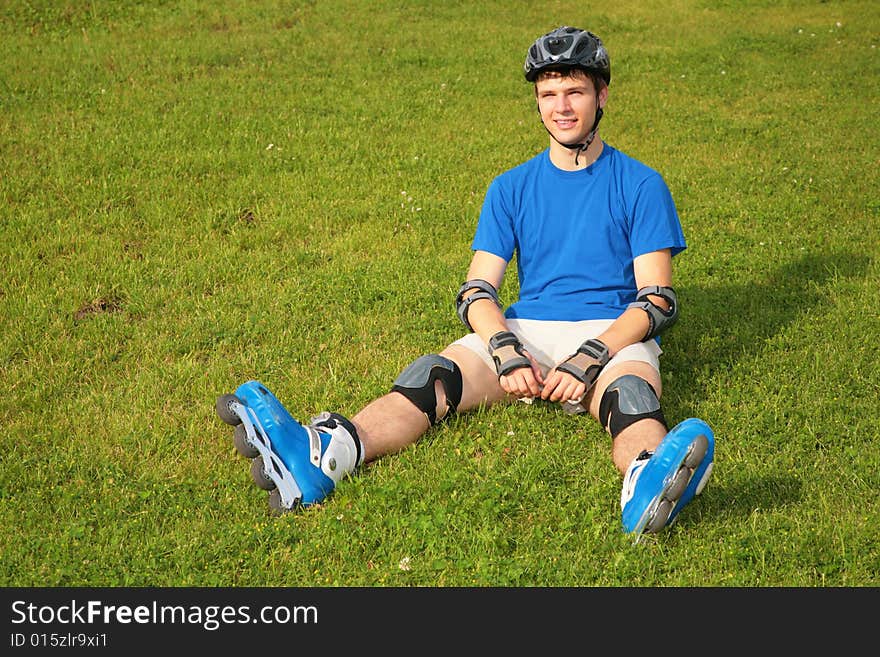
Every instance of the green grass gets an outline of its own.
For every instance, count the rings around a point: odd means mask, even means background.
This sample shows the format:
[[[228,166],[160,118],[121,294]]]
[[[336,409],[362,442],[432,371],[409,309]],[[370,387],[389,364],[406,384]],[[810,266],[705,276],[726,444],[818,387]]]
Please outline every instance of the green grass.
[[[877,124],[880,15],[876,2],[618,2],[595,10],[566,3],[456,2],[87,2],[0,2],[0,355],[2,447],[0,462],[0,584],[7,586],[349,586],[634,586],[876,586],[880,580],[880,411],[880,271],[880,210]],[[485,188],[494,176],[547,146],[521,71],[525,49],[537,35],[565,22],[600,33],[612,55],[613,81],[602,137],[663,173],[676,199],[690,248],[675,260],[683,318],[664,339],[664,411],[672,422],[696,415],[712,423],[718,439],[713,482],[672,528],[635,546],[619,529],[619,475],[610,462],[609,440],[595,424],[543,404],[497,408],[453,419],[411,448],[365,468],[319,508],[274,519],[213,410],[215,398],[251,378],[262,380],[301,419],[326,409],[350,415],[387,390],[395,376],[417,356],[437,351],[462,333],[451,302],[470,260],[469,246]],[[501,297],[513,299],[517,281],[509,279]]]

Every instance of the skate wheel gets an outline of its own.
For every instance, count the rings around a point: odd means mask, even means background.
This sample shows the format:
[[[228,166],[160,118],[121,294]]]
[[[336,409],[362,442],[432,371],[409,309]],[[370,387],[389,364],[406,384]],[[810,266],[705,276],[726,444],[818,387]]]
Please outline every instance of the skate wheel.
[[[233,442],[238,453],[243,457],[253,459],[259,455],[259,450],[248,441],[247,434],[244,424],[240,424],[235,426],[233,434]]]
[[[702,434],[697,437],[684,461],[684,465],[689,468],[694,469],[702,462],[708,451],[709,444],[707,438]]]
[[[649,533],[655,533],[660,531],[665,525],[672,510],[673,506],[672,502],[664,499],[659,504],[653,516],[644,528],[644,532]]]
[[[277,487],[273,480],[267,476],[262,457],[252,459],[250,471],[255,484],[260,488],[264,490],[273,490]]]
[[[236,402],[240,403],[240,401],[235,395],[229,394],[224,394],[219,397],[216,402],[215,407],[216,412],[220,419],[227,424],[235,426],[240,424],[241,420],[238,415],[233,412],[230,407],[231,403]]]
[[[268,499],[270,510],[273,514],[279,515],[292,512],[294,509],[284,507],[280,493],[276,488],[269,493],[269,499]]]
[[[677,501],[684,492],[690,480],[691,472],[688,468],[682,466],[676,473],[672,482],[665,493],[665,498],[669,500]]]

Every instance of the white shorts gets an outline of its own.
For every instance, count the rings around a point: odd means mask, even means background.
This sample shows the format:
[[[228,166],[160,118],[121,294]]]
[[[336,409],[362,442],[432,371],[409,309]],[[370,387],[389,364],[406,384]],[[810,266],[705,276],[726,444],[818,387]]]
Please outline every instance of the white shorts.
[[[516,334],[525,348],[538,362],[545,376],[555,366],[576,352],[578,348],[585,340],[597,337],[611,325],[614,320],[555,321],[527,319],[508,319],[507,324],[510,330]],[[610,368],[622,361],[640,361],[648,363],[659,372],[659,356],[663,353],[655,339],[627,346],[616,353],[606,367]],[[495,370],[495,365],[485,343],[476,333],[471,333],[452,343],[466,347],[481,357],[490,369]]]

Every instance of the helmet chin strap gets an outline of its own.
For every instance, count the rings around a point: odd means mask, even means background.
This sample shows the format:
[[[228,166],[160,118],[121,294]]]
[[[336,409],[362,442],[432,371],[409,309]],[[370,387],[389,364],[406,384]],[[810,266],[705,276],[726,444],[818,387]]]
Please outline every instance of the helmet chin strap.
[[[576,150],[575,157],[575,166],[578,166],[578,158],[580,154],[588,149],[594,139],[601,119],[603,115],[603,109],[598,106],[596,113],[596,117],[592,128],[585,141],[581,143],[564,143],[558,140],[547,127],[545,123],[544,126],[550,136],[562,146],[570,150]]]

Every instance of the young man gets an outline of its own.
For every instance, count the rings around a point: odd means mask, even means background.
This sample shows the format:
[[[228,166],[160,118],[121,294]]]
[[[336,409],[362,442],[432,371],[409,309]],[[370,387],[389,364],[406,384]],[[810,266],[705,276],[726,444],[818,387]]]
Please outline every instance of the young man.
[[[538,38],[529,49],[524,66],[526,80],[533,83],[538,112],[549,135],[549,149],[497,177],[488,188],[472,244],[473,256],[466,278],[455,299],[456,313],[470,332],[440,352],[419,357],[395,379],[392,390],[348,419],[336,413],[323,413],[306,426],[300,425],[265,387],[251,380],[217,401],[218,414],[236,428],[236,445],[244,455],[255,458],[252,472],[258,485],[271,490],[270,503],[277,511],[321,502],[341,478],[362,463],[405,448],[449,415],[502,401],[537,399],[561,403],[570,413],[590,413],[612,437],[612,460],[623,476],[621,500],[623,529],[638,536],[668,526],[708,481],[714,456],[714,435],[707,423],[692,417],[669,430],[660,405],[659,336],[676,322],[679,309],[672,283],[672,257],[687,247],[672,197],[660,174],[603,142],[597,130],[609,97],[610,60],[602,41],[591,32],[562,26]],[[519,299],[503,310],[497,294],[512,256],[517,255]]]

